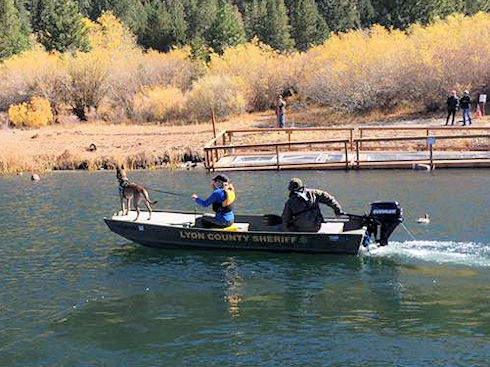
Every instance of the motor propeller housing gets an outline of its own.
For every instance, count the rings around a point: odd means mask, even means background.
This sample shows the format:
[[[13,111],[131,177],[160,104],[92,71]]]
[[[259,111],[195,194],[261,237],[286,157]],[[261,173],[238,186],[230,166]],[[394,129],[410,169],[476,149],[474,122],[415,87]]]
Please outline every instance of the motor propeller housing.
[[[403,211],[399,203],[395,201],[378,201],[371,203],[371,210],[368,216],[366,216],[366,223],[369,236],[375,239],[382,246],[387,245],[389,237],[398,225],[403,222]]]

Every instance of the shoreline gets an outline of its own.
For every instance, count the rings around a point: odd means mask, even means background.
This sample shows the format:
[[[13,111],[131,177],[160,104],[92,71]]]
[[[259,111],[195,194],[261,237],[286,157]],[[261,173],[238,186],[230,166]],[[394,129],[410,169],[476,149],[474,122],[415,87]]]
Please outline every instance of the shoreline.
[[[213,138],[213,128],[211,123],[184,125],[110,124],[103,122],[89,122],[87,123],[69,123],[49,126],[38,129],[0,129],[0,175],[24,173],[43,173],[51,171],[80,170],[105,170],[114,169],[116,165],[124,163],[128,169],[190,169],[203,167],[204,157],[203,147]],[[363,123],[353,120],[335,124],[317,121],[316,126],[354,127],[359,126],[391,126],[395,125],[416,126],[424,125],[436,126],[440,125],[441,117],[433,118],[405,120],[401,118],[395,120],[386,115],[383,121],[378,119]],[[216,131],[245,128],[274,127],[275,117],[271,115],[270,110],[262,113],[242,115],[216,125]],[[318,115],[318,111],[304,111],[288,114],[287,124],[297,127],[310,126]],[[257,141],[283,138],[278,133],[247,137],[248,141]],[[487,126],[490,120],[488,116],[477,122],[476,126]]]

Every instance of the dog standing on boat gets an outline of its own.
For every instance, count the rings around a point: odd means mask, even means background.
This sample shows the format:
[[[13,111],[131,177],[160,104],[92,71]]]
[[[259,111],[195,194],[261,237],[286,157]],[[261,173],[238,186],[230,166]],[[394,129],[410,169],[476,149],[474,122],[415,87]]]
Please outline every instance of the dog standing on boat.
[[[119,182],[119,190],[121,202],[122,215],[129,215],[129,211],[131,206],[132,201],[138,216],[133,220],[135,221],[138,219],[140,212],[139,206],[143,201],[146,206],[148,210],[149,214],[148,220],[150,220],[152,212],[151,205],[157,204],[157,201],[151,201],[147,190],[141,185],[134,183],[130,182],[125,171],[124,166],[116,166],[116,176]]]

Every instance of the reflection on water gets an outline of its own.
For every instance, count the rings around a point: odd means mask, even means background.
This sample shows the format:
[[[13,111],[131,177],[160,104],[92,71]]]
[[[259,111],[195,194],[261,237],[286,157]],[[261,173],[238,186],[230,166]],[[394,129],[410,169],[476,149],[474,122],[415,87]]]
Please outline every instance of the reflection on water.
[[[110,233],[100,218],[116,210],[118,202],[114,173],[53,173],[34,185],[25,177],[7,177],[0,180],[1,207],[3,213],[0,234],[0,272],[2,288],[0,295],[0,366],[159,365],[171,366],[192,365],[212,366],[235,365],[325,365],[380,366],[485,365],[490,357],[490,281],[489,172],[452,170],[430,173],[397,171],[365,172],[231,173],[239,194],[237,210],[243,212],[280,213],[287,192],[285,186],[290,177],[300,175],[312,187],[326,188],[340,200],[347,211],[358,213],[367,209],[369,202],[377,200],[399,200],[404,208],[406,225],[413,233],[415,240],[400,228],[395,232],[394,243],[387,247],[371,248],[360,256],[278,254],[257,252],[160,250],[140,247]],[[210,176],[197,172],[158,172],[131,172],[132,178],[153,187],[188,193],[208,194]],[[161,208],[193,210],[192,200],[162,196],[157,198]],[[430,226],[418,226],[414,220],[426,212],[431,214]]]

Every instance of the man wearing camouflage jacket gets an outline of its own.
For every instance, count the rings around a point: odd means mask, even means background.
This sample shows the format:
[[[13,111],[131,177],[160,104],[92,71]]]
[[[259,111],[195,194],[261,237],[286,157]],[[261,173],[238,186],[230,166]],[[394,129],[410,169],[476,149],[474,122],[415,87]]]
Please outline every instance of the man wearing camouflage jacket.
[[[318,232],[324,219],[319,206],[319,203],[325,204],[332,208],[337,216],[345,214],[340,205],[333,196],[326,192],[321,190],[305,188],[301,179],[297,178],[293,178],[290,182],[288,188],[290,192],[289,198],[285,204],[282,216],[282,221],[287,231],[302,232]]]

